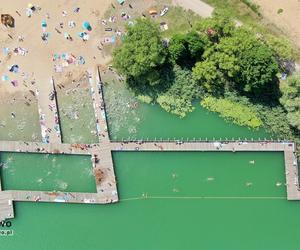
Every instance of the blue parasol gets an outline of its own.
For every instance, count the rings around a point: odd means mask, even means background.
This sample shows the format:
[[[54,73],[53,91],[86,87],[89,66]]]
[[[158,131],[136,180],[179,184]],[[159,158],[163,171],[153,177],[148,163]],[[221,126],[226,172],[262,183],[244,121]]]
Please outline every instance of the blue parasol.
[[[89,22],[85,21],[84,23],[83,21],[82,27],[87,30],[90,31],[92,30],[92,28]]]

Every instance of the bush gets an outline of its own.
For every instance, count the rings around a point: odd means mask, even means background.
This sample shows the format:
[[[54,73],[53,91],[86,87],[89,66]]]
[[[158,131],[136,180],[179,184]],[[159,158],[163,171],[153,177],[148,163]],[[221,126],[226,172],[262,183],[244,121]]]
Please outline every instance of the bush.
[[[185,117],[187,113],[193,112],[194,108],[192,105],[191,101],[186,100],[185,98],[181,98],[177,96],[173,96],[172,94],[167,93],[162,95],[157,98],[157,103],[166,111],[179,116],[181,118]]]
[[[281,84],[281,88],[282,96],[280,99],[281,104],[282,104],[287,112],[287,119],[290,125],[294,128],[300,132],[300,74],[296,74],[291,76],[287,79],[286,83]]]
[[[194,81],[191,76],[191,72],[188,70],[182,70],[179,66],[175,66],[173,70],[174,76],[170,85],[171,86],[167,91],[160,94],[157,99],[157,103],[164,109],[168,112],[177,115],[182,118],[186,116],[187,113],[191,112],[195,109],[192,105],[192,100],[196,97],[197,93],[197,88]]]
[[[147,95],[138,95],[137,98],[139,101],[149,104],[153,101],[153,98],[151,96]]]
[[[279,14],[283,13],[283,9],[281,7],[279,10],[278,8],[277,14]]]

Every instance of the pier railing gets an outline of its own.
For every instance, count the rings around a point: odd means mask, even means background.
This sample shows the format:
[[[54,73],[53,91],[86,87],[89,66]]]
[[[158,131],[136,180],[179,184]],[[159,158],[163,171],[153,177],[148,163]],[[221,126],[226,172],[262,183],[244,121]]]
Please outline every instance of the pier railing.
[[[235,143],[242,142],[260,142],[281,143],[295,143],[294,141],[287,139],[272,139],[263,138],[265,139],[257,138],[259,139],[250,138],[252,139],[242,138],[230,138],[232,139],[224,138],[172,138],[139,138],[127,137],[129,138],[113,139],[109,140],[112,142],[120,143],[124,143],[128,142],[133,143],[150,142],[149,143],[153,142],[153,143],[157,142],[168,143],[166,142],[175,143],[191,143],[204,142],[211,143],[215,142],[228,143],[237,142]]]

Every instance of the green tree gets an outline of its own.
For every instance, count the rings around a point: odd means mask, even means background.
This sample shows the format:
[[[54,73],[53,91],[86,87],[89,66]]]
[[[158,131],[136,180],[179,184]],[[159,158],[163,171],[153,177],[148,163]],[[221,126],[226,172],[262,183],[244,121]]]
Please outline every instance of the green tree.
[[[163,46],[159,28],[157,24],[148,19],[137,19],[135,25],[127,27],[128,30],[124,41],[121,46],[114,51],[113,56],[113,64],[119,72],[129,78],[132,78],[138,82],[148,83],[152,85],[159,83],[159,73],[160,67],[166,62],[166,51]]]
[[[198,60],[200,60],[204,51],[207,41],[205,41],[205,37],[204,36],[200,36],[197,32],[193,31],[186,34],[185,38],[190,56],[191,56],[191,58]]]
[[[278,59],[283,60],[292,60],[293,58],[293,47],[290,41],[287,39],[283,37],[279,37],[271,35],[265,35],[263,39],[266,44],[274,53]]]
[[[237,28],[234,32],[232,30],[231,36],[221,38],[219,43],[214,45],[210,48],[204,53],[204,57],[215,62],[218,67],[222,72],[225,76],[231,78],[235,76],[240,69],[239,60],[239,55],[244,51],[252,47],[255,43],[257,39],[253,35],[252,33],[245,29],[241,28]]]
[[[225,13],[214,12],[212,17],[200,21],[196,26],[196,30],[201,31],[199,32],[207,34],[211,41],[215,43],[218,43],[221,38],[224,37],[231,36],[232,33],[235,29],[235,24],[231,17]]]
[[[277,74],[279,70],[278,65],[276,61],[272,52],[264,45],[257,42],[256,45],[244,51],[239,57],[239,62],[240,70],[235,80],[241,86],[245,92],[252,93],[260,95],[264,95],[268,93],[274,93],[278,87],[278,83]]]
[[[227,87],[229,82],[231,87],[233,87],[247,94],[266,95],[269,93],[274,93],[278,86],[278,80],[276,76],[278,72],[278,66],[272,51],[251,32],[244,28],[237,28],[235,32],[232,32],[231,36],[221,38],[218,44],[216,44],[205,51],[203,56],[206,60],[203,62],[197,64],[193,70],[193,75],[196,80],[204,81],[208,85],[220,86]],[[205,87],[212,93],[215,88]],[[222,84],[217,84],[216,81],[221,81]]]
[[[223,93],[224,85],[224,77],[220,71],[218,69],[214,61],[207,60],[205,61],[196,63],[195,66],[192,71],[192,75],[194,80],[207,92],[216,95],[222,94]]]
[[[280,99],[281,104],[283,105],[287,112],[287,119],[290,125],[300,131],[300,74],[296,74],[288,78],[287,82],[286,83],[281,85],[280,88],[282,93],[282,97]]]
[[[268,47],[272,50],[280,67],[281,70],[285,72],[290,72],[294,71],[295,67],[294,60],[294,54],[293,47],[290,41],[283,37],[276,37],[272,35],[267,35],[263,37],[263,40]]]
[[[184,34],[174,34],[170,40],[168,48],[169,53],[170,57],[175,63],[179,63],[179,64],[185,60],[188,56],[188,51],[186,47],[186,42],[185,38],[186,38]]]
[[[180,65],[185,66],[196,63],[195,62],[195,61],[200,60],[204,51],[205,47],[208,42],[206,37],[204,36],[200,36],[197,32],[193,31],[186,34],[177,34],[173,35],[170,41],[168,49],[170,57],[172,61]]]

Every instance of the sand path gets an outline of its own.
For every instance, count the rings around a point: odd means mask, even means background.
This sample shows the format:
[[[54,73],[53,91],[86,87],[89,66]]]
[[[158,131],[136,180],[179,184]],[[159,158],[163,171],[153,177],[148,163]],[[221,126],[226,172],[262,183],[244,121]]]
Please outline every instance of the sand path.
[[[199,0],[173,0],[173,4],[176,5],[178,5],[184,8],[185,9],[194,11],[196,13],[202,17],[209,17],[211,16],[214,9],[214,8],[207,4]]]

